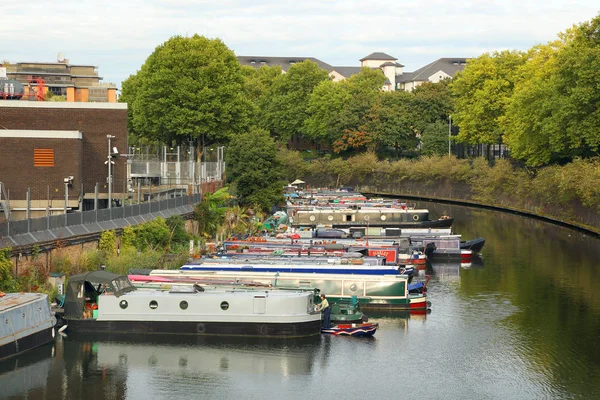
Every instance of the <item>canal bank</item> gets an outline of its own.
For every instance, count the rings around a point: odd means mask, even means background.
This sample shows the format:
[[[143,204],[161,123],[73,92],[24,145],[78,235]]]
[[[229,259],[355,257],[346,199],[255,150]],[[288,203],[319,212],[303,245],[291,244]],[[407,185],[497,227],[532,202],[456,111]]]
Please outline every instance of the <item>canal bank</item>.
[[[370,197],[396,197],[411,200],[435,201],[440,203],[460,205],[504,212],[525,216],[541,220],[562,226],[568,227],[600,238],[600,214],[590,208],[583,206],[579,200],[572,200],[567,206],[543,203],[538,200],[523,198],[516,198],[506,195],[502,195],[497,198],[498,203],[494,204],[478,201],[473,198],[473,192],[470,185],[464,183],[460,184],[449,182],[424,182],[403,180],[399,182],[389,182],[378,183],[377,179],[365,179],[369,182],[354,182],[352,186],[358,191]],[[319,186],[317,181],[314,186]]]

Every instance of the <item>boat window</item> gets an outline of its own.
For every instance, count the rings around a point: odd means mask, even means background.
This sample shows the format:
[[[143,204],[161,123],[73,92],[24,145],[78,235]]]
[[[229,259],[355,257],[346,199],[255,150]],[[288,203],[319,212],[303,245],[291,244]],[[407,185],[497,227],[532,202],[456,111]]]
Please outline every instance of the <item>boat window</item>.
[[[157,301],[153,300],[149,303],[149,307],[152,309],[156,309],[158,308],[158,304]]]
[[[187,301],[181,301],[180,303],[180,307],[182,310],[186,310],[188,308],[188,304]]]
[[[223,301],[220,305],[221,309],[224,310],[228,310],[229,306],[229,303],[225,301]]]
[[[345,215],[345,221],[347,222],[351,222],[352,220],[352,215]]]
[[[119,304],[120,308],[125,309],[128,307],[128,302],[125,300],[121,300]]]

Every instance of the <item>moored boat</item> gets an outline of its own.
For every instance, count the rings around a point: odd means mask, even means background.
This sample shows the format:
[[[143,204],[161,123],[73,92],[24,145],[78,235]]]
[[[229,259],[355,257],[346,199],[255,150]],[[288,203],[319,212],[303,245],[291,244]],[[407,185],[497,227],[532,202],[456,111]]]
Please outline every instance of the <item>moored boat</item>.
[[[297,273],[279,272],[275,273],[244,271],[193,271],[171,270],[152,270],[149,275],[163,277],[176,277],[180,280],[185,277],[192,279],[203,279],[206,283],[211,280],[248,281],[258,282],[262,284],[293,289],[314,288],[326,293],[330,303],[341,301],[350,301],[353,296],[357,297],[362,311],[377,310],[426,310],[430,306],[426,293],[409,293],[408,286],[411,278],[407,275],[378,275]]]
[[[305,291],[240,291],[217,290],[204,291],[200,286],[174,287],[170,291],[154,290],[136,290],[127,277],[102,271],[95,271],[90,273],[70,277],[66,297],[63,317],[67,332],[105,332],[122,333],[244,336],[291,338],[319,335],[321,315],[314,312],[313,294]]]
[[[340,336],[360,336],[364,337],[373,336],[378,328],[378,323],[362,323],[358,324],[352,323],[354,324],[339,324],[333,325],[329,328],[322,328],[320,333],[326,334],[330,334]]]
[[[13,356],[46,344],[54,340],[56,320],[50,308],[47,295],[38,293],[3,293],[0,297],[0,360]]]

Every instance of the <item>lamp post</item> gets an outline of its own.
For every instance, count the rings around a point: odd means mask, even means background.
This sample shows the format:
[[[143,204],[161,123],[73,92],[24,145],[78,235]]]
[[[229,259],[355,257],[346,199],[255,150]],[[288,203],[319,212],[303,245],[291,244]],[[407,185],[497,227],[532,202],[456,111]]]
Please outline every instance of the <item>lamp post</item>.
[[[111,152],[112,147],[111,144],[111,139],[115,139],[115,136],[109,135],[107,135],[108,143],[108,154],[107,158],[108,172],[108,209],[112,208],[112,162],[113,164]]]
[[[68,206],[68,194],[69,188],[73,183],[74,177],[72,176],[68,176],[63,179],[63,180],[65,187],[64,211],[65,217],[65,223],[66,225]]]
[[[451,156],[451,137],[452,123],[452,119],[450,114],[449,116],[449,126],[448,143],[448,151],[449,159]]]

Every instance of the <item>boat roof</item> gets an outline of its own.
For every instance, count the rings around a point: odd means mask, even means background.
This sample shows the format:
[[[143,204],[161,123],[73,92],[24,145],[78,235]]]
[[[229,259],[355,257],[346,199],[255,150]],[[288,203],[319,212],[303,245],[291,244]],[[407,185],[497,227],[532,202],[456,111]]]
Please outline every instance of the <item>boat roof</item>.
[[[31,303],[47,296],[45,294],[37,293],[8,293],[0,299],[0,313],[14,308],[17,308],[26,304]]]
[[[82,274],[80,274],[69,277],[69,282],[81,282],[88,281],[96,283],[106,283],[106,284],[110,283],[114,280],[122,277],[127,278],[127,276],[115,274],[107,271],[97,270],[99,271],[94,271]]]

